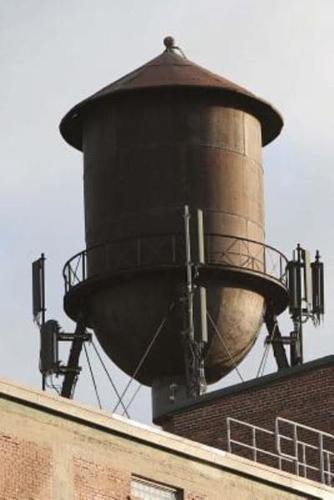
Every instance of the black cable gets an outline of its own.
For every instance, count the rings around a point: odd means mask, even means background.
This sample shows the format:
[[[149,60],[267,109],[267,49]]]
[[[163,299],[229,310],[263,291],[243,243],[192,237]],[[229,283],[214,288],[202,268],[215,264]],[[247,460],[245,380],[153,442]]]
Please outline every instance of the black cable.
[[[54,383],[53,380],[53,375],[48,376],[50,377],[46,377],[46,387],[50,388],[55,390],[58,395],[60,395],[60,391]],[[49,384],[48,380],[49,378],[50,382]]]
[[[148,345],[137,366],[134,372],[126,386],[121,395],[120,400],[115,407],[113,411],[115,412],[120,404],[133,381],[140,370],[157,338],[164,327],[167,321],[169,315],[175,306],[175,302],[172,302],[169,307],[168,311],[166,315],[161,322],[151,340]],[[123,407],[124,409],[124,405],[122,403]]]
[[[237,373],[242,382],[244,382],[244,380],[239,370],[234,358],[230,352],[223,338],[218,329],[218,328],[208,310],[207,312],[207,316],[209,320],[213,327],[213,328],[221,342],[227,354],[232,362]]]
[[[100,409],[102,409],[101,401],[99,395],[97,388],[96,382],[92,368],[85,343],[83,345],[86,357],[87,362],[92,380],[94,388],[98,403]]]
[[[260,363],[256,376],[257,379],[261,374],[261,371],[263,376],[264,372],[265,366],[268,356],[270,347],[270,344],[273,340],[277,326],[277,323],[275,322],[272,329],[271,333],[269,335],[268,343],[267,343],[262,357]]]
[[[139,392],[142,387],[142,386],[143,385],[139,384],[136,390],[130,400],[126,406],[126,410],[128,410],[131,405]],[[122,415],[124,415],[124,410],[123,413]]]
[[[112,380],[107,368],[101,356],[96,347],[94,342],[92,341],[91,343],[94,349],[103,368],[117,396],[118,400],[118,404],[122,404],[123,410],[127,417],[130,418],[129,414],[124,404],[123,403],[118,391],[113,381]]]

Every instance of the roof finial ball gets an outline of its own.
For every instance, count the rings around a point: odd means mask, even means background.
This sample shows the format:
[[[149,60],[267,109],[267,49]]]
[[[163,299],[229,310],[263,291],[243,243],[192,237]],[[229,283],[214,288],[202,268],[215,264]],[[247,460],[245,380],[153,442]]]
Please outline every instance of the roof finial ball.
[[[163,41],[164,44],[166,48],[166,50],[170,50],[174,48],[175,48],[175,39],[171,36],[166,36]]]

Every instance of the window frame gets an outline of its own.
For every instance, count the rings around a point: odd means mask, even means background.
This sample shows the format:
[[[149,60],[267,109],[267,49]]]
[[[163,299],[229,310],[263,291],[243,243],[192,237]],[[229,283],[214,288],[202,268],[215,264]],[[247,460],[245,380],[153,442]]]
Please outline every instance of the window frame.
[[[138,497],[136,497],[132,490],[133,483],[140,483],[147,486],[152,488],[156,488],[158,492],[161,491],[169,492],[174,494],[175,498],[170,500],[184,500],[183,490],[177,487],[173,486],[169,484],[163,483],[144,477],[135,475],[131,475],[131,487],[130,485],[131,493],[131,499],[137,500],[143,500]]]

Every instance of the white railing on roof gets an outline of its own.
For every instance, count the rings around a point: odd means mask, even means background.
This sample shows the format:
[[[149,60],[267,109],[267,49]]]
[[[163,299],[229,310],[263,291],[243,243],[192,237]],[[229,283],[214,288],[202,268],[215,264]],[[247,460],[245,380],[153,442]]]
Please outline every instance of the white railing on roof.
[[[334,486],[334,435],[319,430],[278,416],[275,421],[275,430],[273,431],[236,419],[227,417],[227,448],[230,453],[240,454],[240,448],[249,451],[253,460],[262,463],[266,461],[264,457],[271,459],[275,466],[281,470],[285,470],[285,464],[289,464],[296,475],[319,481],[329,486]],[[265,447],[261,444],[261,440],[267,440]],[[249,439],[242,440],[246,435]],[[239,451],[235,449],[239,447]]]

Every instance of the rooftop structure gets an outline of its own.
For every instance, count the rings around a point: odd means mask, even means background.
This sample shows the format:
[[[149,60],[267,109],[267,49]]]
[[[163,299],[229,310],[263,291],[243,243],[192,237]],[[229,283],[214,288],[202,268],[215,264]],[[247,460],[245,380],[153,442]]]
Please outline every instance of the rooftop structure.
[[[135,422],[74,403],[68,400],[0,380],[0,456],[2,464],[0,474],[0,490],[2,498],[20,500],[32,499],[37,500],[89,500],[102,497],[106,500],[128,500],[158,498],[169,500],[221,500],[223,491],[225,500],[260,498],[264,500],[333,499],[332,490],[325,486],[251,461]]]

